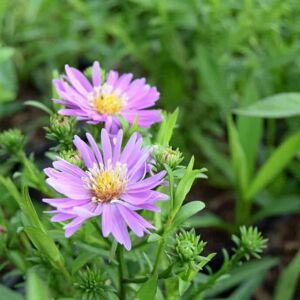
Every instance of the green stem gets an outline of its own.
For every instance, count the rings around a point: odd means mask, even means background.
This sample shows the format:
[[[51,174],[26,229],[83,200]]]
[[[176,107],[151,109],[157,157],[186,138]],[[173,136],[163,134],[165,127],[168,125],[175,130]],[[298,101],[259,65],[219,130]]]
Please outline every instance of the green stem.
[[[156,257],[155,260],[154,266],[152,272],[152,274],[154,274],[158,271],[158,267],[162,256],[165,244],[165,234],[161,239],[159,243],[159,244]]]
[[[119,265],[119,299],[122,300],[126,300],[126,286],[124,283],[124,277],[125,277],[127,272],[126,265],[124,259],[123,250],[122,246],[119,245],[117,249],[117,254]]]
[[[164,229],[158,248],[155,260],[154,266],[152,272],[152,274],[154,274],[158,271],[158,267],[163,253],[166,241],[167,238],[170,231],[170,228],[172,224],[174,218],[176,214],[177,213],[172,213],[169,218]]]
[[[175,272],[172,272],[172,267],[173,269],[174,264],[168,265],[170,266],[158,274],[158,279],[166,279],[172,277],[175,273],[175,275],[180,273],[183,272],[184,268],[179,269]],[[124,283],[128,284],[133,283],[143,283],[147,281],[149,279],[150,275],[145,275],[147,276],[143,276],[132,278],[125,278],[123,279]]]
[[[244,255],[244,253],[240,251],[237,251],[232,257],[230,261],[225,261],[219,271],[218,271],[210,277],[207,281],[207,282],[202,285],[194,292],[186,299],[188,300],[192,300],[194,299],[206,290],[211,287],[217,282],[220,277],[227,273],[231,268],[237,264]]]

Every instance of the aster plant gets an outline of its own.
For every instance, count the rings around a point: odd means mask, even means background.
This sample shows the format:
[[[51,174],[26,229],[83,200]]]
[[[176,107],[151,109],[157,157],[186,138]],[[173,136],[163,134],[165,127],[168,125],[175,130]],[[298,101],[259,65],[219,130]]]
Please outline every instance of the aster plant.
[[[66,74],[53,81],[59,99],[53,95],[55,103],[51,109],[36,104],[49,114],[50,124],[45,128],[46,137],[52,142],[46,154],[51,161],[42,173],[32,155],[28,157],[25,150],[25,140],[20,131],[8,131],[1,134],[0,154],[7,156],[10,150],[15,157],[13,162],[21,167],[14,175],[14,181],[7,176],[0,176],[0,183],[12,201],[5,214],[13,216],[3,223],[0,234],[0,249],[9,262],[17,268],[22,278],[27,277],[26,287],[27,299],[47,299],[203,299],[213,291],[214,286],[251,257],[258,258],[267,244],[257,229],[242,227],[240,233],[233,237],[235,246],[230,253],[224,249],[223,265],[219,269],[212,265],[216,253],[209,253],[205,242],[193,228],[191,217],[201,218],[198,214],[206,205],[201,201],[185,201],[195,180],[206,178],[206,168],[195,169],[193,156],[185,165],[183,154],[171,145],[171,139],[175,128],[178,110],[170,114],[151,108],[159,98],[157,89],[146,84],[144,79],[133,79],[131,74],[118,75],[116,71],[109,71],[106,76],[101,72],[99,62],[95,62],[90,72],[91,81],[81,72],[66,65]],[[38,199],[32,203],[30,195]],[[149,127],[159,121],[159,126]]]

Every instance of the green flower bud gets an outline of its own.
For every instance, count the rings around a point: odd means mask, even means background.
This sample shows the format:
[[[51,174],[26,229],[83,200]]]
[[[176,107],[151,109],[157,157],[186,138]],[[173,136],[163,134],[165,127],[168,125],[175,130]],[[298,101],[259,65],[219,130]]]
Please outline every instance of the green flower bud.
[[[87,300],[94,299],[92,300],[97,300],[106,299],[107,293],[111,292],[109,287],[105,282],[99,270],[92,270],[88,268],[83,272],[80,272],[74,284],[74,285],[76,292],[76,297],[75,299]]]
[[[50,140],[57,141],[59,144],[57,148],[60,149],[64,149],[64,150],[72,148],[72,142],[73,138],[76,133],[76,127],[75,129],[76,121],[74,118],[64,116],[56,114],[55,114],[50,117],[50,125],[49,127],[45,127],[46,133],[47,131],[46,137]]]
[[[165,169],[164,164],[168,165],[171,169],[175,169],[182,161],[183,160],[183,156],[179,149],[173,150],[172,147],[165,147],[157,145],[156,144],[153,148],[152,157],[154,158],[155,162],[155,166],[157,171],[161,171],[161,170]]]
[[[14,154],[15,155],[19,153],[24,150],[23,149],[25,144],[25,139],[23,135],[19,129],[10,129],[5,131],[0,134],[0,154],[5,155],[9,154],[10,155]]]
[[[262,234],[258,230],[256,227],[252,227],[252,226],[248,228],[244,226],[243,226],[241,227],[240,228],[240,237],[238,237],[234,235],[232,238],[233,241],[236,245],[236,252],[242,253],[246,258],[247,259],[248,259],[252,256],[258,258],[260,258],[260,253],[266,248],[268,240],[263,238]]]
[[[59,153],[59,155],[60,157],[68,162],[81,168],[85,167],[84,166],[83,162],[79,155],[78,151],[77,151],[73,149],[69,150],[64,150]]]
[[[175,249],[178,257],[181,262],[186,263],[191,263],[197,261],[201,252],[202,252],[206,244],[204,241],[200,240],[200,236],[196,236],[194,229],[192,229],[192,230],[188,232],[184,231],[184,230],[176,235],[176,242]]]

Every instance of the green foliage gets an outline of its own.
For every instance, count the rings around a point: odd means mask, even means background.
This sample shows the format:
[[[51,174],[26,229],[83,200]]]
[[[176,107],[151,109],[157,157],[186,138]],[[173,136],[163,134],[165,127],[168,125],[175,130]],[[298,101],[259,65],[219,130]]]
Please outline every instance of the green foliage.
[[[154,300],[155,298],[157,287],[157,281],[158,277],[156,273],[149,278],[149,280],[144,283],[139,290],[137,294],[138,299],[141,300]]]
[[[12,99],[13,101],[16,96],[17,90],[17,83],[16,72],[15,67],[13,61],[14,49],[9,47],[0,47],[0,102],[0,107],[4,107],[5,102],[11,101]]]
[[[247,116],[259,117],[264,118],[283,118],[295,116],[300,115],[300,93],[284,93],[268,97],[245,108],[236,109],[235,113]]]
[[[0,285],[0,291],[2,299],[19,300],[24,300],[24,299],[19,293],[15,292],[8,288],[3,285]]]
[[[292,300],[296,289],[297,288],[300,276],[300,251],[298,251],[298,252],[288,266],[283,271],[280,275],[275,289],[274,298],[276,300],[284,299],[288,300]]]
[[[244,282],[248,282],[249,278],[251,279],[256,277],[261,275],[259,274],[263,274],[265,275],[268,270],[278,264],[278,259],[273,257],[267,257],[269,258],[264,258],[259,261],[254,261],[248,262],[240,266],[233,268],[229,273],[230,276],[224,278],[218,281],[215,286],[208,290],[206,294],[209,298],[217,295],[223,292],[231,289],[240,283]]]
[[[179,109],[177,109],[172,113],[171,114],[165,113],[164,115],[162,123],[161,123],[159,131],[156,138],[156,143],[161,146],[165,146],[165,147],[169,145],[174,130],[176,126],[176,122],[178,117],[179,111]]]
[[[5,131],[0,134],[0,155],[20,155],[20,154],[23,150],[25,143],[25,139],[23,135],[19,129],[10,129],[6,131]]]
[[[288,137],[288,138],[277,148],[263,165],[260,169],[255,177],[251,183],[247,191],[246,197],[249,201],[253,197],[259,192],[268,184],[270,183],[272,179],[280,173],[292,159],[300,150],[300,133],[298,132]]]
[[[203,209],[205,208],[205,204],[201,201],[192,201],[182,206],[178,213],[177,213],[175,218],[173,222],[173,226],[174,228],[178,228],[181,224],[185,222],[191,217],[199,212]]]
[[[42,300],[40,299],[51,300],[47,284],[33,271],[31,269],[27,275],[26,291],[27,291],[26,295],[26,299],[29,300]]]

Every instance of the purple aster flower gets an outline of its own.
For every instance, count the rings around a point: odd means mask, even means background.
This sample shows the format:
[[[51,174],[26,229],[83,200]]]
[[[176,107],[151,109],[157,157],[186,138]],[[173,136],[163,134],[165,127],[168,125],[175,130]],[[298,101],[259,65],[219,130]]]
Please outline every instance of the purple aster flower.
[[[65,196],[65,198],[51,199],[43,199],[43,201],[57,208],[49,213],[55,214],[50,221],[57,222],[72,220],[64,228],[66,237],[70,237],[87,219],[102,215],[102,233],[105,238],[111,233],[116,240],[128,250],[132,247],[127,228],[128,226],[138,238],[149,232],[149,229],[154,229],[153,225],[140,216],[137,211],[142,210],[159,211],[159,207],[155,206],[156,201],[166,200],[167,196],[153,189],[162,183],[165,172],[161,172],[153,176],[149,176],[148,162],[150,158],[149,149],[142,148],[142,139],[135,132],[131,137],[122,152],[121,148],[123,135],[122,129],[111,139],[106,129],[102,129],[101,136],[102,152],[89,132],[86,135],[88,144],[75,135],[74,144],[79,152],[86,168],[84,170],[60,158],[52,164],[54,168],[48,168],[44,170],[48,178],[46,182],[57,191]]]
[[[55,99],[54,101],[66,107],[58,112],[63,115],[75,116],[80,120],[86,120],[88,123],[97,124],[104,121],[106,128],[116,131],[121,125],[116,115],[122,115],[129,123],[133,123],[137,116],[139,126],[148,128],[154,123],[161,121],[161,115],[160,110],[150,109],[159,98],[159,93],[155,87],[152,87],[145,83],[145,78],[132,80],[133,74],[124,74],[120,76],[116,71],[110,70],[105,82],[101,77],[101,70],[98,62],[94,62],[92,69],[92,83],[78,70],[67,65],[65,66],[66,76],[62,79],[54,80],[53,82],[58,94],[62,98],[59,100]]]

